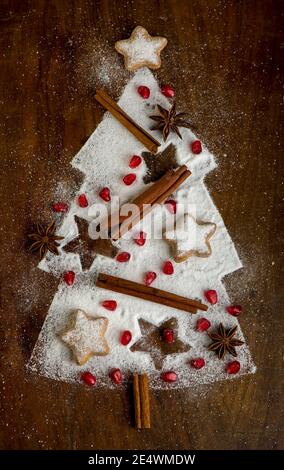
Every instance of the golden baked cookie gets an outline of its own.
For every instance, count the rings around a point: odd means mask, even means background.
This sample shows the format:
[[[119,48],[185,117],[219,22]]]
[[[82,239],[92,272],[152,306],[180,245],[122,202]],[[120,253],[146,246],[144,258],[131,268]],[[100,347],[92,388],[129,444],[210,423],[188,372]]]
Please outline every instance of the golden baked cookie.
[[[144,66],[154,69],[160,68],[161,62],[160,54],[167,44],[167,38],[155,36],[150,36],[146,29],[141,26],[137,26],[133,31],[129,39],[120,40],[115,43],[115,49],[124,56],[125,68],[130,71],[135,71]]]
[[[215,232],[217,227],[215,223],[211,222],[199,221],[189,214],[186,214],[178,219],[173,230],[165,231],[163,235],[164,239],[169,243],[173,251],[174,260],[179,263],[185,261],[190,257],[194,256],[206,258],[210,256],[212,252],[210,241]]]
[[[83,310],[79,309],[73,313],[69,327],[61,336],[61,338],[71,349],[79,365],[84,365],[93,355],[100,356],[107,355],[109,352],[109,347],[105,339],[105,335],[108,325],[108,319],[104,317],[96,317],[88,316]]]

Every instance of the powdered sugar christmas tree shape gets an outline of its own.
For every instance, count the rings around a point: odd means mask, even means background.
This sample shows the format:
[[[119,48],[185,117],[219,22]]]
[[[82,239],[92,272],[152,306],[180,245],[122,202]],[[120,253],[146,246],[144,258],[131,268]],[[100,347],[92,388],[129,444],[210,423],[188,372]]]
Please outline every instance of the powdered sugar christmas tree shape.
[[[91,370],[97,377],[97,385],[112,386],[108,373],[112,368],[119,368],[125,374],[135,371],[148,373],[152,387],[161,388],[170,387],[191,387],[197,384],[218,381],[254,372],[255,368],[248,347],[245,343],[238,348],[238,360],[240,364],[240,370],[237,375],[229,375],[226,370],[230,357],[219,360],[216,354],[207,350],[211,341],[207,333],[198,331],[195,326],[201,318],[206,317],[211,325],[209,331],[215,331],[221,322],[227,330],[238,325],[238,339],[245,341],[237,319],[225,311],[230,302],[222,280],[224,276],[242,267],[234,246],[222,219],[209,194],[203,181],[206,174],[216,167],[214,158],[203,144],[202,152],[197,155],[191,149],[196,137],[189,129],[181,128],[182,141],[172,133],[159,149],[161,153],[170,143],[176,147],[176,157],[179,165],[186,164],[193,173],[172,197],[176,200],[177,218],[183,214],[182,207],[198,221],[209,221],[216,226],[216,231],[210,241],[212,252],[207,258],[191,257],[182,263],[174,263],[169,245],[161,238],[150,237],[142,247],[132,240],[142,231],[149,234],[152,229],[152,217],[148,216],[131,230],[129,238],[120,240],[120,250],[131,255],[127,262],[119,263],[114,259],[99,255],[95,257],[89,271],[83,272],[78,254],[64,252],[63,246],[58,257],[50,254],[40,263],[40,268],[62,278],[63,272],[73,270],[76,274],[76,282],[70,287],[61,281],[50,308],[29,364],[30,368],[51,378],[76,382],[84,370]],[[78,235],[74,215],[90,221],[96,216],[93,204],[101,201],[99,194],[102,188],[108,188],[112,197],[119,196],[121,203],[129,201],[145,190],[144,178],[148,168],[143,161],[135,170],[136,182],[129,186],[123,184],[123,177],[129,173],[129,162],[133,155],[141,155],[146,149],[110,113],[105,113],[104,118],[86,143],[72,161],[73,166],[85,174],[85,178],[78,194],[86,194],[90,205],[85,208],[79,207],[75,197],[59,231],[66,245]],[[155,272],[157,276],[152,286],[189,298],[198,298],[204,300],[204,291],[214,288],[220,297],[216,305],[209,305],[207,313],[199,312],[194,315],[143,300],[95,287],[95,281],[98,273],[103,272],[142,283],[148,271]],[[67,327],[71,312],[78,309],[83,310],[94,316],[105,316],[109,322],[105,337],[109,347],[109,354],[101,357],[91,357],[83,367],[71,359],[69,350],[60,337],[60,333]],[[149,131],[153,123],[149,117],[155,113],[157,103],[168,109],[169,104],[152,73],[143,68],[136,72],[125,88],[118,103],[140,126]],[[180,341],[190,346],[189,350],[178,354],[171,354],[165,357],[161,370],[157,370],[150,353],[142,351],[131,352],[131,346],[141,339],[142,335],[139,325],[139,319],[158,326],[172,317],[176,318],[178,327],[176,334]],[[154,219],[157,226],[164,227],[165,221],[174,218],[165,204],[154,209]],[[161,378],[162,371],[174,370],[179,377],[174,385],[165,383]],[[175,272],[170,276],[163,273],[162,268],[165,260],[172,260]],[[123,330],[132,332],[132,339],[127,346],[121,344],[120,337]],[[146,101],[136,92],[142,84],[150,89],[150,96]],[[114,300],[118,303],[115,311],[107,311],[102,304],[105,300]],[[204,358],[205,366],[198,370],[190,365],[195,358]],[[162,142],[159,131],[152,131],[154,137]]]

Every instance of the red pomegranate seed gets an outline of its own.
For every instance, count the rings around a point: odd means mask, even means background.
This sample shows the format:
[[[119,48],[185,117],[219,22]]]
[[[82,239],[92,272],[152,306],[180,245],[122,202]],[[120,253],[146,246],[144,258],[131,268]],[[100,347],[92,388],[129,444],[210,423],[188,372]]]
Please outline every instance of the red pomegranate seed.
[[[175,382],[177,379],[177,374],[173,371],[168,371],[161,374],[161,376],[162,380],[166,382]]]
[[[226,372],[229,374],[234,374],[238,373],[240,369],[240,365],[239,361],[235,360],[227,364],[226,368]]]
[[[56,202],[58,203],[54,203],[52,206],[53,211],[57,213],[65,213],[67,212],[69,208],[67,204],[63,202]]]
[[[174,342],[174,331],[171,329],[164,329],[163,332],[163,338],[166,342],[170,344]]]
[[[88,202],[87,198],[85,194],[82,194],[78,196],[78,203],[81,208],[84,208],[88,206]]]
[[[226,309],[229,314],[236,317],[240,315],[242,311],[242,309],[241,305],[235,305],[231,306],[228,306],[227,309]]]
[[[63,277],[65,282],[68,286],[72,286],[74,282],[75,278],[75,273],[72,271],[69,271],[65,272]]]
[[[99,195],[105,202],[109,202],[111,199],[110,193],[110,189],[108,187],[104,187],[99,193]]]
[[[195,358],[197,359],[192,359],[190,362],[191,367],[196,369],[200,369],[204,367],[205,365],[205,360],[202,358]]]
[[[217,290],[208,290],[204,292],[204,294],[208,302],[214,305],[215,304],[217,303],[218,299],[218,295],[216,291]]]
[[[202,146],[200,141],[199,140],[195,140],[197,141],[192,142],[191,147],[192,153],[195,154],[200,154],[202,151]]]
[[[144,281],[147,286],[151,285],[154,281],[156,279],[157,275],[155,272],[147,272],[145,276]]]
[[[163,95],[169,98],[173,98],[175,95],[175,91],[172,86],[168,85],[164,85],[161,87],[161,91]]]
[[[196,330],[199,332],[203,332],[209,329],[211,325],[210,321],[205,318],[199,318],[196,324]]]
[[[120,340],[121,344],[125,346],[128,345],[132,338],[132,333],[128,330],[126,330],[122,332]]]
[[[177,208],[177,202],[175,200],[171,199],[169,201],[168,199],[165,203],[169,212],[172,214],[176,214]]]
[[[116,260],[119,262],[127,262],[130,258],[131,257],[130,253],[126,252],[122,252],[117,255]]]
[[[164,274],[168,275],[172,275],[174,273],[174,269],[173,265],[171,261],[166,261],[163,266],[163,270],[162,268]]]
[[[140,246],[143,246],[145,244],[146,240],[146,236],[147,236],[145,232],[141,231],[140,231],[138,235],[134,238],[135,243]]]
[[[117,302],[114,300],[106,300],[102,302],[102,306],[106,309],[110,311],[115,311],[117,307]]]
[[[125,185],[129,186],[133,184],[135,182],[136,178],[136,174],[132,173],[131,173],[129,174],[128,174],[123,177],[123,181]]]
[[[81,380],[86,384],[90,386],[95,386],[96,384],[96,378],[92,373],[87,371],[88,372],[83,372],[81,375]]]
[[[150,94],[150,89],[146,86],[139,86],[137,90],[141,97],[145,99],[149,98]]]
[[[137,155],[133,155],[130,160],[129,165],[129,167],[133,169],[138,167],[141,163],[142,162],[142,158],[141,157]]]
[[[122,382],[122,374],[120,369],[116,368],[117,369],[112,369],[109,374],[109,376],[113,382],[114,383],[117,385],[121,384]]]

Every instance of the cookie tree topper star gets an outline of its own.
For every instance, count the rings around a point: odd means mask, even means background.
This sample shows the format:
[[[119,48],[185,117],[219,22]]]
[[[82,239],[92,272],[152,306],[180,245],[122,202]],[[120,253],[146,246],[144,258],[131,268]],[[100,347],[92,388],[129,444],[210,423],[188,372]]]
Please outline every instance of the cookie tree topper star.
[[[141,26],[137,26],[133,31],[129,39],[124,40],[120,40],[115,43],[115,49],[124,56],[125,66],[128,71],[135,71],[141,67],[146,66],[152,69],[156,69],[160,68],[161,64],[160,54],[167,44],[167,39],[163,37],[154,37],[150,36],[146,29]]]
[[[75,357],[79,365],[84,365],[93,355],[100,356],[107,355],[109,352],[109,347],[104,336],[108,326],[108,319],[104,317],[93,317],[89,316],[82,310],[79,309],[74,312],[73,320],[69,329],[62,334],[61,338],[72,350]]]
[[[188,213],[178,219],[173,230],[165,231],[163,236],[173,248],[174,252],[174,258],[176,262],[182,262],[192,256],[203,257],[207,257],[211,255],[212,249],[209,241],[216,231],[216,224],[211,222],[198,221]]]

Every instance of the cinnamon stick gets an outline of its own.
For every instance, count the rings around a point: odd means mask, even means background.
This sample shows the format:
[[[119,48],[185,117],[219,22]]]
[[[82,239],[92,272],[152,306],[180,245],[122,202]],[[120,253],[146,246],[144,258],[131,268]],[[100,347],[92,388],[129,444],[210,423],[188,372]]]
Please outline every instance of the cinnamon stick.
[[[125,216],[120,218],[120,223],[119,225],[112,235],[112,239],[116,240],[121,237],[134,226],[141,221],[141,219],[153,210],[156,204],[162,204],[191,174],[190,170],[184,165],[176,171],[171,170],[167,173],[156,183],[144,193],[137,197],[132,203],[138,206],[138,210],[130,217]]]
[[[133,373],[133,395],[134,401],[135,423],[135,427],[138,429],[150,429],[151,425],[150,412],[150,406],[149,387],[148,378],[147,374],[138,375],[137,373]]]
[[[143,207],[143,204],[150,204],[150,202],[153,198],[154,194],[158,187],[161,188],[164,184],[167,185],[174,171],[170,170],[162,176],[158,181],[149,187],[132,201],[131,204],[136,204],[134,205],[138,206],[139,215],[141,210],[140,208]],[[115,226],[112,225],[112,220],[117,216],[119,222],[117,225],[117,227],[130,217],[127,215],[121,215],[116,212],[116,213],[108,215],[107,227],[114,229]],[[103,227],[106,228],[106,226],[104,223]]]
[[[127,295],[129,295],[146,300],[189,312],[190,313],[196,313],[197,309],[207,311],[208,307],[200,302],[196,300],[186,298],[163,290],[148,286],[124,279],[102,273],[99,273],[96,283],[96,286]]]
[[[98,89],[95,95],[95,99],[115,117],[120,123],[126,127],[128,131],[132,133],[151,153],[156,153],[160,144],[157,140],[148,133],[140,126],[124,111],[117,104],[107,93],[100,89]]]
[[[140,393],[141,411],[141,424],[143,429],[150,429],[151,427],[150,412],[150,405],[149,390],[148,377],[145,373],[139,376],[139,389]]]
[[[135,426],[138,430],[142,428],[141,415],[141,409],[140,392],[139,381],[139,377],[137,373],[133,373],[133,394],[134,402],[135,422]]]

